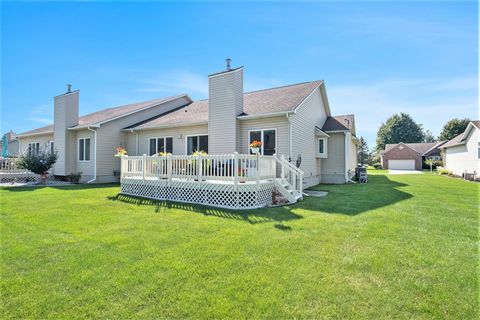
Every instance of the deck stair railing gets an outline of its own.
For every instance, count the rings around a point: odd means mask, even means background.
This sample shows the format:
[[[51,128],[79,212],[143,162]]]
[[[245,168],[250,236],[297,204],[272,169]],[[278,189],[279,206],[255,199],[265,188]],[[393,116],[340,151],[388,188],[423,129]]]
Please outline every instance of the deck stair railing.
[[[273,157],[276,163],[280,169],[280,177],[275,179],[275,185],[277,189],[289,202],[293,203],[300,199],[303,199],[303,178],[304,172],[295,166],[290,163],[283,155],[279,159],[275,154]]]

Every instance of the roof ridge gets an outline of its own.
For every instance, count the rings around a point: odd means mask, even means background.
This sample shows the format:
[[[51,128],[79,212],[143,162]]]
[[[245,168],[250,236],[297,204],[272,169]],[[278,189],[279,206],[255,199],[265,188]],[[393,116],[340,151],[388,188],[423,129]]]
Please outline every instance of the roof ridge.
[[[320,83],[324,81],[322,80],[316,80],[312,81],[309,81],[297,83],[285,85],[274,87],[262,89],[246,92],[243,93],[246,94],[258,92],[264,91],[277,89],[289,87],[306,84],[311,83],[320,82]]]

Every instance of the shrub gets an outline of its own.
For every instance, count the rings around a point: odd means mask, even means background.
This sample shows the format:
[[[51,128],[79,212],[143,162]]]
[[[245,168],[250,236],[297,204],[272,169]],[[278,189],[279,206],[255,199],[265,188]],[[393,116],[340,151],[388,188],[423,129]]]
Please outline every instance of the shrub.
[[[443,175],[452,175],[452,171],[451,173],[450,171],[446,169],[442,169],[438,171],[438,174]]]
[[[56,161],[58,157],[56,152],[51,152],[39,151],[41,152],[22,155],[17,162],[17,166],[30,171],[41,176],[43,183],[47,179],[48,175],[48,171],[52,168]]]
[[[435,169],[443,165],[442,160],[432,160],[428,159],[428,160],[423,161],[422,165],[423,169],[430,169],[430,163],[432,163],[432,168]]]
[[[68,175],[68,180],[73,183],[76,184],[78,184],[81,178],[82,172],[78,172],[74,173],[70,173],[69,177]]]
[[[373,167],[376,169],[382,169],[383,168],[381,163],[377,163],[379,162],[375,163],[374,162]]]

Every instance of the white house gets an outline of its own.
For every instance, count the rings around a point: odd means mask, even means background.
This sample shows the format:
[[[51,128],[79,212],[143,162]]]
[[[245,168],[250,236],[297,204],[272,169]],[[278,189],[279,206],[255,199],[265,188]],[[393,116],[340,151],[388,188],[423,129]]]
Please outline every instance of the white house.
[[[209,154],[250,154],[249,145],[254,139],[262,141],[261,156],[283,155],[304,172],[304,186],[311,186],[320,183],[344,183],[350,180],[356,165],[356,148],[355,123],[353,115],[332,116],[324,81],[314,81],[243,93],[243,67],[230,68],[228,64],[226,70],[208,76],[209,86],[209,99],[194,101],[186,94],[119,106],[80,116],[79,91],[72,91],[69,85],[67,92],[54,97],[54,124],[19,134],[20,152],[37,152],[44,147],[58,151],[59,158],[54,168],[54,176],[65,176],[74,172],[82,172],[82,181],[109,182],[118,181],[117,173],[120,169],[120,160],[114,157],[116,146],[124,147],[130,155],[152,155],[162,151],[178,155],[187,155],[199,150],[205,151]]]
[[[479,134],[480,130],[480,121],[471,121],[464,132],[456,136],[441,147],[444,153],[444,165],[445,169],[452,171],[455,175],[462,176],[466,173],[475,174],[476,179],[479,179],[480,167],[480,144],[479,140],[480,136]]]

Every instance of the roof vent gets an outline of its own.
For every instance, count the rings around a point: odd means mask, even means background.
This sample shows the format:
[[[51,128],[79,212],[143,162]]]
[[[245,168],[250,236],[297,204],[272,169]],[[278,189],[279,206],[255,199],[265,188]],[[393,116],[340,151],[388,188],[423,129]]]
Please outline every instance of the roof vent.
[[[228,58],[226,60],[226,70],[229,71],[231,70],[231,60],[232,59]]]
[[[71,84],[67,84],[67,93],[71,93],[72,92],[71,87],[72,89],[72,85]]]

